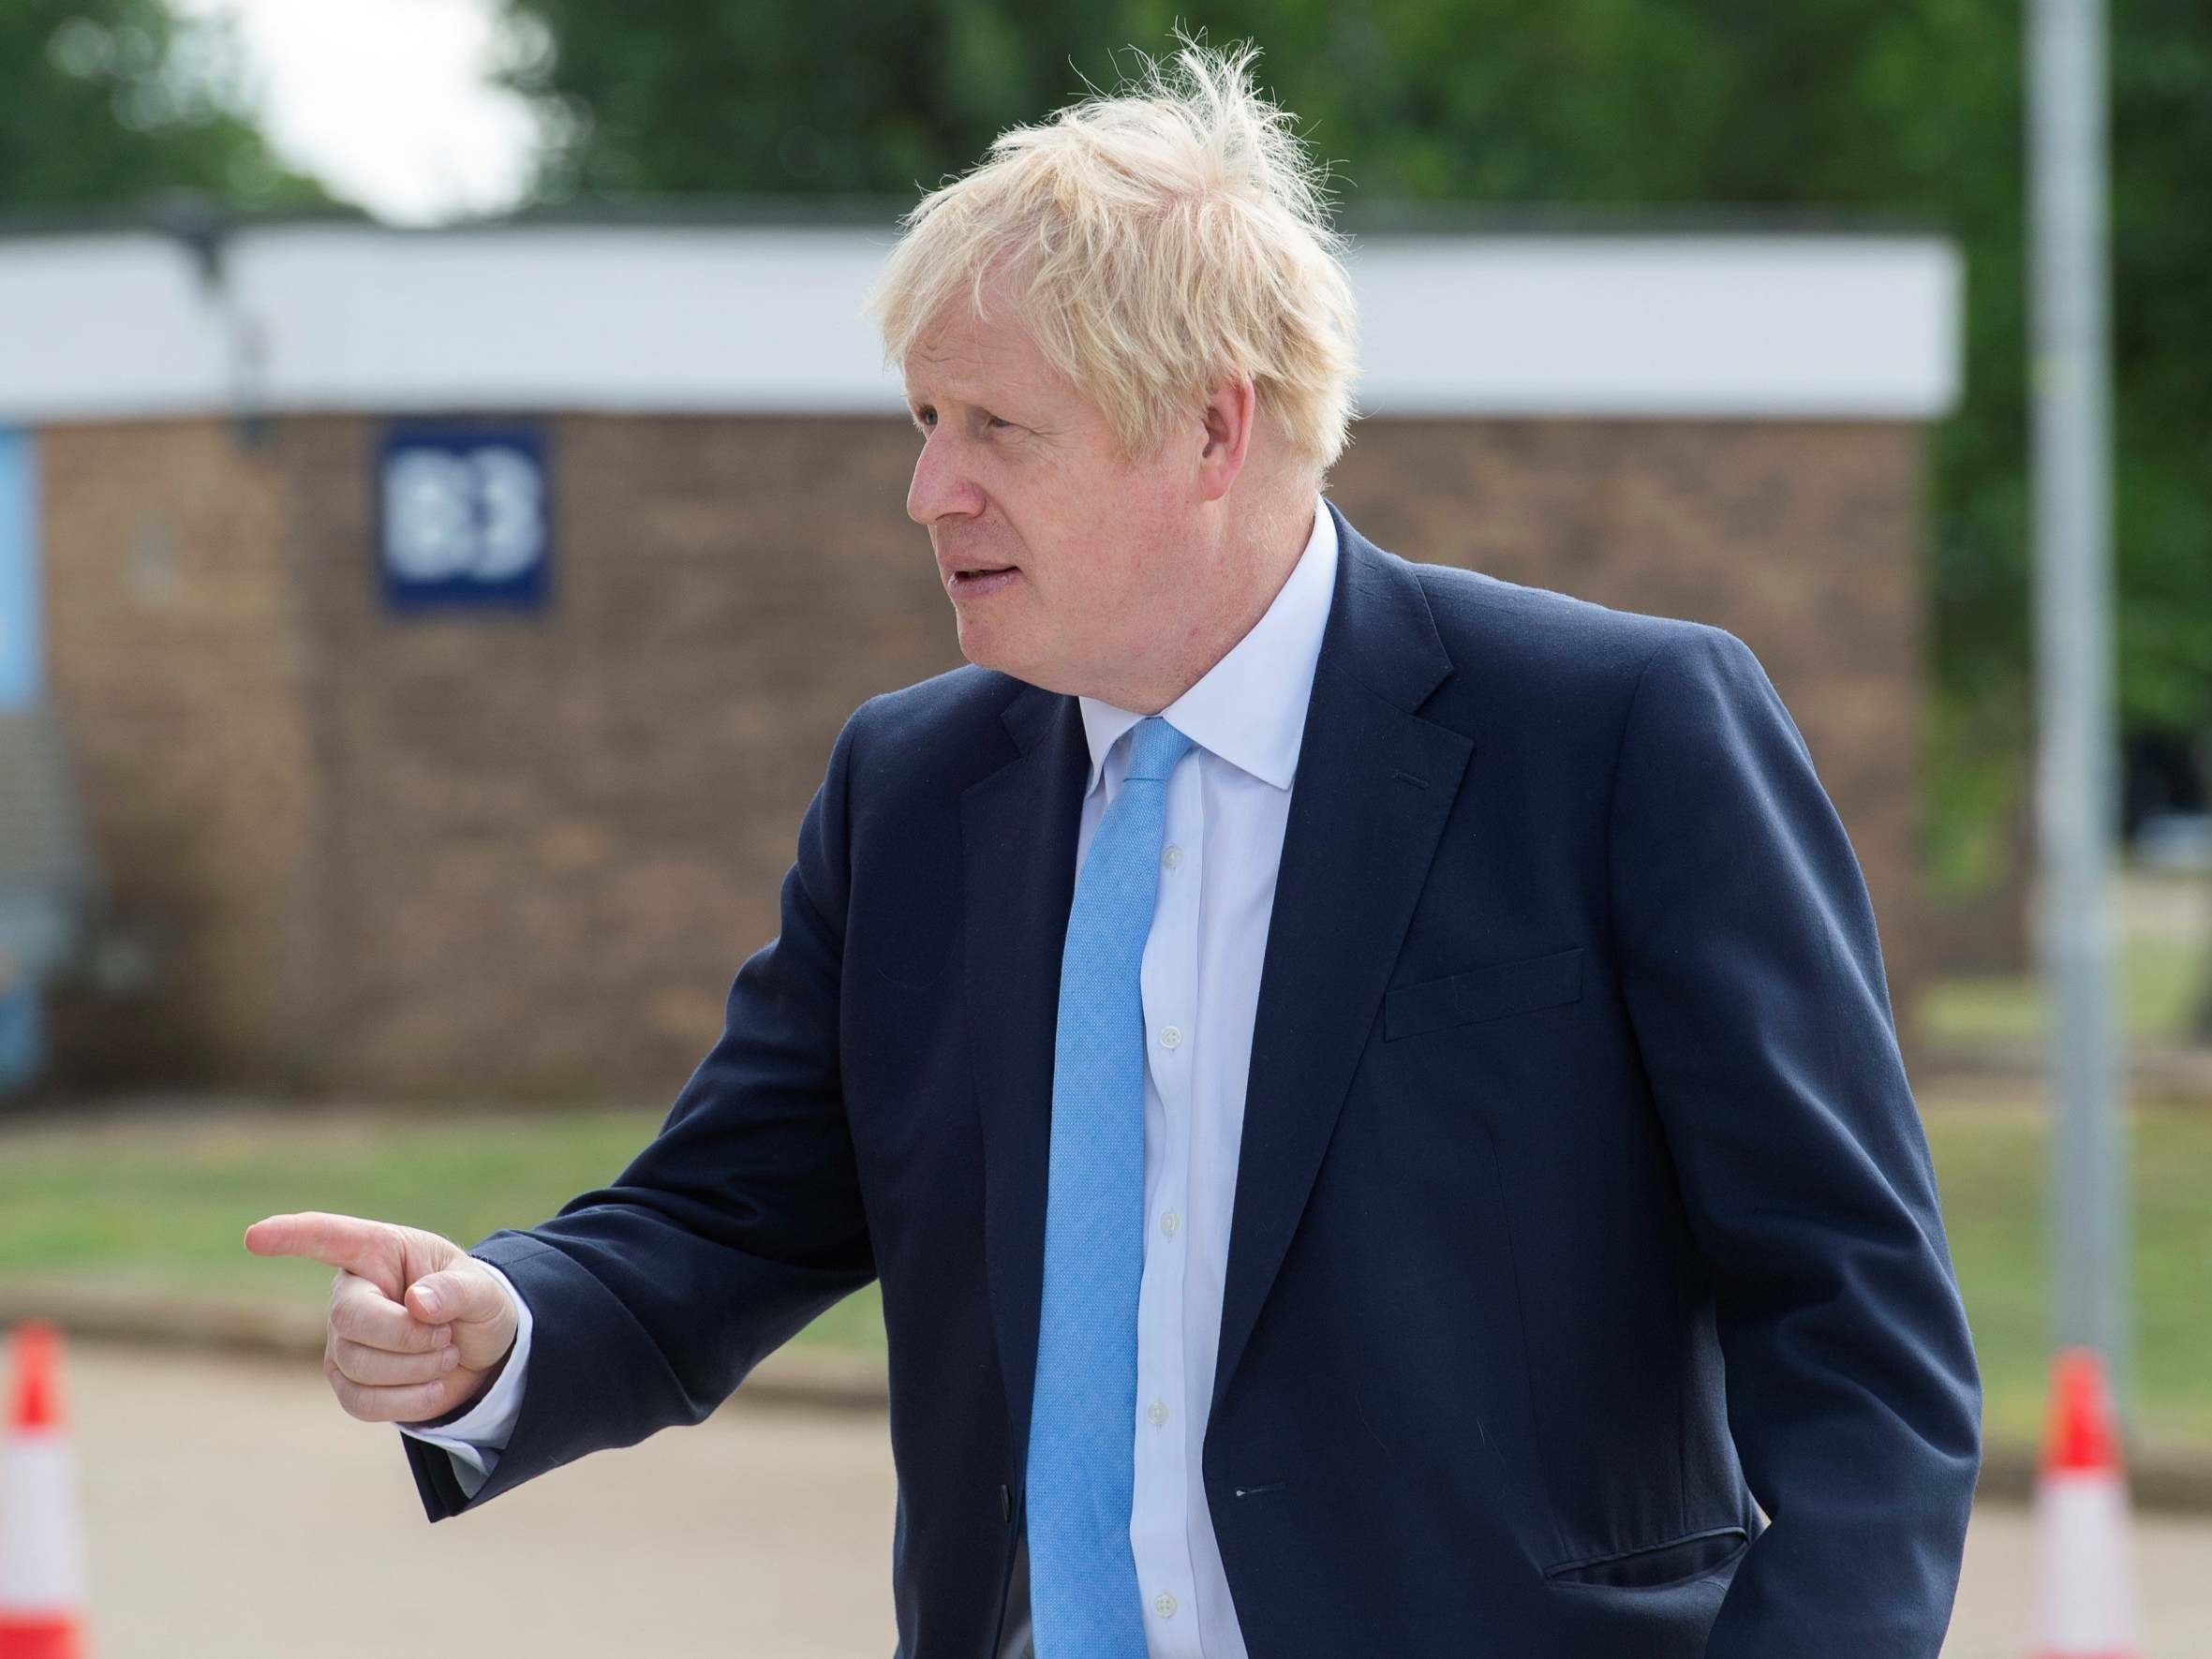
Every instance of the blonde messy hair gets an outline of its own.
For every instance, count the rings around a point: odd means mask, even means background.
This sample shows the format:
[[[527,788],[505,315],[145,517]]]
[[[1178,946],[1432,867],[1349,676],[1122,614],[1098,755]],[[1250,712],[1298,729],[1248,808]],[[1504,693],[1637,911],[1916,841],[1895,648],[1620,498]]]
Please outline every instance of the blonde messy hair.
[[[1345,240],[1327,223],[1326,170],[1311,163],[1286,112],[1259,96],[1246,80],[1255,47],[1220,52],[1185,37],[1170,69],[1137,53],[1146,71],[1138,84],[1063,108],[1046,123],[1003,132],[978,167],[930,193],[899,220],[903,233],[868,300],[895,368],[942,308],[964,288],[977,318],[983,318],[986,279],[1006,277],[1029,332],[1056,371],[1101,407],[1126,458],[1156,456],[1178,421],[1203,408],[1209,390],[1225,377],[1250,376],[1259,409],[1297,454],[1323,472],[1342,454],[1351,414],[1358,318],[1341,259]]]

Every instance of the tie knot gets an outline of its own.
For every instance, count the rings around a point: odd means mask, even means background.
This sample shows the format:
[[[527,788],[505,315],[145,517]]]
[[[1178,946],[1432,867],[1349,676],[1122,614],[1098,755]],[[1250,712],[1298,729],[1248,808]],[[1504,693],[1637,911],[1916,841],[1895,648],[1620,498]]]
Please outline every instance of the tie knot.
[[[1193,740],[1159,716],[1142,718],[1132,731],[1130,762],[1126,777],[1130,779],[1164,779],[1170,776],[1175,766],[1193,745]]]

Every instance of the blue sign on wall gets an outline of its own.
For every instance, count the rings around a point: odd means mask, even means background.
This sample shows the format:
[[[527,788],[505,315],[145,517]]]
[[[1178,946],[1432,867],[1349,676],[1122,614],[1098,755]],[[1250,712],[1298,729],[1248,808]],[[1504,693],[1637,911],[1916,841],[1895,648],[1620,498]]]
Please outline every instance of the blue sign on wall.
[[[399,420],[388,423],[379,445],[375,490],[376,545],[387,605],[393,611],[415,612],[468,607],[540,610],[550,597],[553,541],[548,444],[539,425],[447,420]]]

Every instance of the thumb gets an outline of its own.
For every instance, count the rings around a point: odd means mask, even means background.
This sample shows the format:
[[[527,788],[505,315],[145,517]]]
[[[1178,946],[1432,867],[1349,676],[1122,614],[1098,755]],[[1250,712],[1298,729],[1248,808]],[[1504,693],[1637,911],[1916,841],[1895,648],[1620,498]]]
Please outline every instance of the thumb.
[[[481,1323],[495,1320],[507,1311],[507,1295],[489,1273],[480,1270],[448,1268],[423,1276],[406,1291],[405,1302],[416,1318],[433,1325],[452,1322]]]

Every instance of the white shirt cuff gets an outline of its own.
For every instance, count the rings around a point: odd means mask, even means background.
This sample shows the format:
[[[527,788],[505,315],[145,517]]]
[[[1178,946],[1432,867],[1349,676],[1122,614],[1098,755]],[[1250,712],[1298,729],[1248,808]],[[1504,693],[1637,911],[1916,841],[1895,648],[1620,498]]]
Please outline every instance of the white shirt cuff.
[[[507,1444],[519,1415],[533,1325],[531,1309],[500,1269],[487,1261],[481,1263],[498,1281],[516,1309],[517,1327],[513,1347],[499,1376],[468,1412],[451,1423],[431,1429],[403,1423],[395,1426],[404,1433],[447,1451],[453,1462],[455,1477],[467,1497],[473,1498],[484,1485]]]

